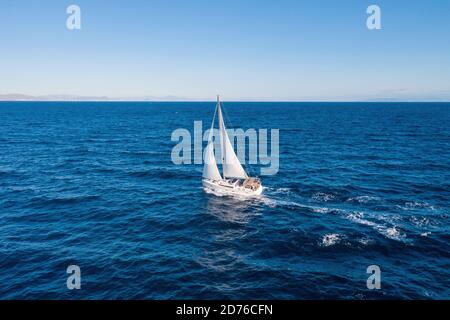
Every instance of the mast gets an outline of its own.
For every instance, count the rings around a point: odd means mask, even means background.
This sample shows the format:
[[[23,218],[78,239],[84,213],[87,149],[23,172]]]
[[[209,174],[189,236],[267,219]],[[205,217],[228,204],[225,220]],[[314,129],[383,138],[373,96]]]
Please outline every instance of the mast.
[[[222,170],[224,173],[224,168],[226,156],[225,153],[226,152],[225,147],[225,140],[224,130],[225,130],[221,107],[220,101],[220,97],[221,96],[217,95],[217,108],[219,127],[219,134],[220,140],[221,154],[222,166]]]

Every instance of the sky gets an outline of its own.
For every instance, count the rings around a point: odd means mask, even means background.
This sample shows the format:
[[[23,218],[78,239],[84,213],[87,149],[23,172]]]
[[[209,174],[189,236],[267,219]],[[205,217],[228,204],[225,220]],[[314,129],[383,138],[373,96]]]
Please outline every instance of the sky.
[[[176,97],[188,100],[214,100],[216,94],[221,94],[224,100],[349,101],[386,99],[403,100],[439,100],[450,101],[450,0],[444,0],[307,0],[129,0],[45,0],[37,1],[15,0],[0,0],[0,94],[108,96],[113,97]],[[67,6],[75,4],[81,8],[81,30],[70,30],[66,28]],[[366,25],[367,16],[366,9],[373,3],[381,8],[381,30],[369,30]]]

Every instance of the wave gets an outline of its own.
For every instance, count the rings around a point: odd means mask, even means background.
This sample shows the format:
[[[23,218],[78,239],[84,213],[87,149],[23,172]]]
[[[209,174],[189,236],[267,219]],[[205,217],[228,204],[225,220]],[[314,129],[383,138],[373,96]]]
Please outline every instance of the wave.
[[[376,231],[387,238],[394,240],[405,242],[407,241],[406,234],[402,233],[398,226],[394,225],[395,226],[388,226],[366,219],[364,212],[353,212],[347,214],[346,217],[349,220],[362,225],[368,226],[372,228]]]
[[[75,194],[73,195],[62,196],[56,197],[36,197],[31,199],[32,204],[31,202],[30,206],[50,205],[55,204],[57,205],[64,204],[70,204],[83,202],[95,200],[99,199],[102,196],[98,195],[79,195]]]
[[[268,196],[263,193],[260,199],[264,204],[271,208],[281,207],[290,208],[304,208],[316,213],[328,213],[334,211],[341,211],[341,209],[324,207],[316,206],[312,205],[304,204],[294,201],[284,200],[273,198],[269,196]]]
[[[261,199],[264,204],[271,208],[274,208],[279,206],[292,207],[292,206],[297,207],[302,207],[304,206],[300,204],[292,201],[287,201],[274,199],[263,195]]]
[[[342,235],[335,233],[331,234],[328,234],[324,235],[320,243],[321,246],[327,247],[332,246],[340,242],[342,238]]]
[[[426,227],[433,221],[426,217],[413,217],[409,219],[397,214],[385,214],[377,212],[370,213],[341,208],[337,203],[336,206],[316,206],[288,200],[277,199],[277,198],[266,196],[262,198],[263,203],[271,208],[279,207],[289,209],[304,208],[311,212],[319,214],[333,214],[358,224],[366,226],[371,228],[384,237],[388,239],[399,241],[406,243],[412,242],[412,239],[408,238],[405,230],[411,230],[405,223],[409,222],[419,227]],[[366,203],[381,201],[381,197],[369,196],[349,197],[346,202]],[[329,202],[331,198],[329,193],[317,192],[313,197]],[[360,243],[365,245],[374,240],[368,240],[362,239]],[[422,203],[422,207],[427,205]],[[272,192],[272,195],[276,194]]]
[[[274,195],[279,194],[288,194],[292,191],[291,190],[290,188],[283,187],[285,188],[275,188],[277,189],[270,188],[266,188],[270,193]]]
[[[91,142],[98,143],[96,142],[105,143],[121,142],[124,140],[120,139],[115,139],[111,138],[107,139],[103,138],[89,138],[83,141],[87,142]]]
[[[96,166],[95,169],[96,172],[105,173],[116,173],[120,171],[118,169],[104,166]]]
[[[326,214],[331,213],[336,214],[358,224],[370,227],[385,237],[390,239],[404,242],[408,242],[406,235],[397,225],[392,225],[400,218],[397,216],[381,216],[365,218],[365,213],[360,211],[351,211],[338,208],[321,207],[306,205],[291,201],[276,200],[268,198],[263,198],[264,204],[274,207],[280,206],[285,207],[295,207],[307,209],[315,213]],[[343,238],[338,234],[331,234],[322,240],[324,243],[328,243],[340,240]],[[369,238],[363,238],[358,241],[365,246],[374,241]],[[386,222],[386,224],[369,220],[370,219],[377,219]]]
[[[157,169],[148,169],[150,170],[146,170],[126,171],[126,172],[129,176],[138,177],[149,177],[157,179],[173,179],[188,178],[192,178],[194,173],[186,171],[177,170]]]
[[[418,202],[405,202],[405,204],[403,205],[397,205],[396,207],[401,209],[404,210],[426,209],[428,209],[432,211],[436,211],[437,209],[432,205],[426,202],[422,202],[416,201]]]
[[[313,212],[318,213],[327,213],[334,209],[332,209],[324,207],[309,207],[311,208]]]
[[[415,225],[419,227],[424,227],[429,226],[432,224],[433,224],[430,218],[426,217],[423,217],[411,216],[409,220]]]
[[[380,197],[372,196],[358,196],[356,197],[352,197],[347,199],[346,201],[348,202],[352,202],[364,204],[373,202],[377,202],[381,200],[381,198]]]
[[[374,240],[370,238],[364,237],[357,240],[361,245],[362,245],[366,246],[374,243]]]
[[[268,194],[272,196],[266,196],[262,199],[263,203],[271,208],[284,208],[294,210],[297,208],[303,208],[313,213],[322,214],[330,214],[338,216],[358,224],[370,227],[385,238],[406,243],[411,243],[414,239],[406,235],[409,233],[421,235],[440,224],[431,217],[417,216],[405,216],[400,214],[384,213],[378,211],[370,212],[366,212],[355,210],[351,208],[342,208],[342,204],[338,203],[334,205],[324,206],[307,204],[291,200],[285,200],[281,198],[282,192],[289,192],[289,189],[274,189]],[[375,196],[364,195],[360,196],[350,197],[345,200],[346,204],[350,202],[359,204],[376,203],[382,201],[381,197]],[[405,209],[424,208],[434,211],[435,207],[426,202],[405,202]],[[311,197],[317,201],[328,202],[335,198],[333,193],[317,192]],[[361,244],[365,245],[366,240],[361,240]],[[389,210],[389,208],[384,208],[384,210]]]
[[[128,150],[124,151],[120,151],[121,154],[135,155],[139,156],[150,155],[160,155],[164,154],[162,152],[152,151],[145,151],[147,150],[139,151],[131,151]]]
[[[322,192],[318,192],[314,194],[313,194],[311,198],[316,201],[325,202],[327,202],[332,201],[336,199],[336,196],[333,194],[326,193]]]
[[[401,233],[397,226],[395,226],[385,229],[385,235],[390,238],[393,239],[399,239],[400,236],[401,238]]]
[[[11,168],[7,168],[3,167],[5,168],[0,168],[0,177],[16,177],[20,175],[19,172]]]

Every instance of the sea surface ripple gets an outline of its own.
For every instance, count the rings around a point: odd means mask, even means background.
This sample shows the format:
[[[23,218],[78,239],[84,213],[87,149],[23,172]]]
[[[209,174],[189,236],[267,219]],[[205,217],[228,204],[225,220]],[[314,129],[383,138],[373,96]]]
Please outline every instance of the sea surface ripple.
[[[50,102],[1,102],[0,108],[0,299],[326,299],[450,299],[449,207],[450,200],[450,103],[224,103],[227,118],[235,127],[280,129],[280,169],[278,175],[262,177],[265,188],[263,196],[249,201],[204,193],[201,187],[201,164],[175,165],[171,162],[172,130],[185,128],[193,132],[193,121],[203,120],[203,130],[210,126],[214,103]],[[368,265],[379,265],[382,272],[382,290],[369,290],[366,286]],[[66,268],[72,264],[81,266],[82,290],[68,290]],[[251,168],[258,174],[258,165]]]

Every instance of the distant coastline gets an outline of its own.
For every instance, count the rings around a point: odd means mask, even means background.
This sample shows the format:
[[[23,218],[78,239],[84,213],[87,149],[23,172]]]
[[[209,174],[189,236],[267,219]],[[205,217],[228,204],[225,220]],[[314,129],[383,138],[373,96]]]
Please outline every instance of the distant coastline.
[[[214,100],[205,98],[201,99],[197,99],[175,96],[150,96],[128,97],[89,96],[73,95],[66,94],[58,95],[38,95],[16,94],[0,94],[0,102],[204,102],[212,101]],[[437,98],[421,99],[396,98],[348,99],[339,98],[333,99],[320,99],[316,98],[296,99],[249,99],[229,100],[227,102],[305,102],[309,103],[320,102],[336,102],[359,103],[363,102],[380,103],[395,103],[393,102],[402,103],[420,103],[450,103],[450,99]]]
[[[40,96],[21,94],[0,94],[0,101],[13,101],[46,102],[44,101],[52,102],[61,102],[65,101],[70,102],[70,101],[77,102],[106,102],[110,101],[113,102],[128,101],[132,102],[143,101],[195,101],[190,99],[182,97],[170,96],[156,97],[152,96],[134,97],[119,97],[97,96],[62,95],[38,95]]]

